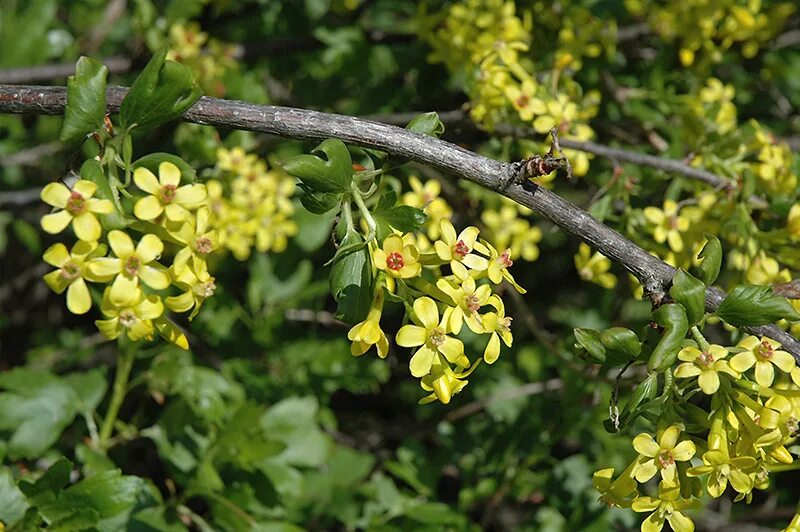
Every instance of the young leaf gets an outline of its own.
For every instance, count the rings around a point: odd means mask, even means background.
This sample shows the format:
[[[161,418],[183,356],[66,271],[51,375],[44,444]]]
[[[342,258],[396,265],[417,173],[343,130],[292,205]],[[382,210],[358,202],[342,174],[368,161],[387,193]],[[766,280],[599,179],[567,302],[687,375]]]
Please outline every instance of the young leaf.
[[[641,353],[641,343],[635,333],[629,329],[621,327],[615,327],[604,330],[600,335],[600,341],[607,350],[619,352],[631,360],[635,359]]]
[[[405,129],[421,134],[438,138],[443,134],[445,127],[436,112],[428,112],[417,116],[406,125]]]
[[[331,292],[338,304],[336,313],[336,317],[348,323],[354,324],[362,320],[366,316],[371,300],[371,278],[370,271],[371,267],[369,253],[365,246],[353,252],[347,254],[333,264],[330,276],[330,282]],[[348,231],[341,243],[340,250],[346,246],[357,247],[363,243],[363,239],[357,231]]]
[[[402,232],[409,232],[417,230],[425,223],[427,217],[423,211],[414,207],[403,205],[395,205],[397,201],[397,195],[393,190],[381,197],[381,198],[373,214],[375,218]]]
[[[601,363],[606,361],[606,350],[601,340],[601,333],[597,330],[585,328],[575,328],[574,331],[575,338],[577,343],[575,344],[578,349],[582,348],[591,358],[593,362]]]
[[[680,268],[673,278],[672,286],[669,293],[674,300],[683,306],[686,311],[689,326],[693,326],[702,318],[705,313],[705,291],[706,287],[704,283],[690,274]]]
[[[350,190],[353,176],[352,160],[349,152],[344,143],[337,139],[329,139],[322,142],[313,152],[323,152],[328,159],[323,159],[314,155],[303,154],[292,157],[281,165],[288,174],[298,177],[306,186],[308,192],[333,192],[342,193]]]
[[[120,119],[123,127],[135,126],[139,129],[151,128],[179,117],[199,99],[202,91],[199,86],[195,83],[191,69],[183,65],[170,61],[165,61],[166,49],[162,49],[154,55],[134,82],[121,105],[120,112]]]
[[[722,260],[722,249],[720,241],[714,236],[709,234],[704,234],[707,242],[698,255],[698,258],[702,260],[697,269],[700,279],[707,287],[714,283],[719,273]]]
[[[75,75],[69,77],[67,85],[67,101],[64,119],[60,135],[60,139],[65,142],[85,137],[88,134],[102,127],[106,106],[106,80],[108,69],[103,65],[83,55],[77,62]]]
[[[728,323],[735,326],[758,326],[776,322],[781,319],[787,319],[791,321],[800,320],[800,315],[786,299],[774,295],[769,287],[761,286],[751,286],[743,285],[735,288],[722,302],[715,314]]]

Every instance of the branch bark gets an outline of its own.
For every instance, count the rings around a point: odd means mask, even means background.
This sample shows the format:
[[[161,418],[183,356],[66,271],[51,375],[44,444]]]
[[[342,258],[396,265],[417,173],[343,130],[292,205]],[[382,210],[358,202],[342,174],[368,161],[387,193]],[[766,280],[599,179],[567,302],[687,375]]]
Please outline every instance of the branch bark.
[[[244,102],[202,97],[183,117],[185,121],[219,127],[263,132],[291,138],[317,140],[336,137],[346,143],[380,150],[426,164],[449,174],[465,178],[502,195],[541,214],[566,231],[580,238],[589,245],[623,266],[641,282],[647,294],[656,302],[663,298],[670,285],[675,269],[649,253],[614,230],[601,223],[589,214],[550,191],[535,186],[531,188],[515,182],[519,165],[506,163],[487,158],[450,143],[393,126],[353,117],[285,107],[255,105]],[[65,110],[66,89],[58,87],[0,85],[0,112],[15,113],[60,114]],[[800,362],[800,341],[774,325],[748,328],[754,334],[765,335],[779,342]],[[117,112],[128,88],[116,87],[107,90],[107,104],[109,112]],[[717,309],[725,293],[718,289],[709,289],[706,296],[706,308],[710,311]]]

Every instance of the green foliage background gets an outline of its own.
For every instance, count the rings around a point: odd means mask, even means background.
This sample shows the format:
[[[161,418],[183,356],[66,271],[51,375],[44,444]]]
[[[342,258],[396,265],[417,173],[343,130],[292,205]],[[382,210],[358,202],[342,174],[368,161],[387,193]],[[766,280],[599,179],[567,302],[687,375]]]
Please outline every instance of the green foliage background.
[[[515,264],[514,276],[529,293],[512,301],[515,343],[490,370],[482,371],[451,404],[419,406],[420,388],[407,374],[407,351],[394,347],[387,360],[350,356],[346,326],[328,318],[334,307],[327,280],[332,218],[308,213],[298,203],[295,218],[300,230],[283,253],[254,254],[244,262],[226,256],[213,265],[218,289],[189,327],[190,353],[158,343],[139,352],[111,447],[106,454],[91,446],[91,437],[107,408],[118,348],[98,335],[89,320],[67,313],[63,301],[42,283],[41,253],[54,239],[38,230],[41,204],[0,204],[0,350],[0,519],[9,529],[29,530],[48,522],[51,530],[100,530],[501,529],[605,531],[639,526],[635,513],[605,508],[592,488],[592,472],[604,466],[623,468],[632,455],[630,439],[604,430],[615,373],[586,363],[575,354],[573,327],[642,326],[650,316],[649,303],[632,299],[624,277],[615,292],[581,281],[572,268],[576,242],[544,222],[540,259]],[[206,94],[355,115],[457,109],[466,102],[464,77],[429,59],[428,19],[416,2],[339,0],[271,1],[134,0],[108,25],[105,1],[0,0],[0,69],[75,61],[79,55],[130,57],[133,69],[113,76],[110,84],[129,85],[151,54],[165,43],[172,24],[194,20],[215,39],[235,46],[219,78],[202,79]],[[681,42],[647,30],[629,46],[608,46],[606,33],[585,31],[606,50],[602,56],[586,56],[574,77],[586,88],[601,91],[605,103],[591,123],[601,140],[615,139],[644,151],[665,142],[664,155],[682,158],[693,144],[736,142],[737,131],[722,137],[688,111],[684,99],[712,74],[735,86],[740,124],[754,117],[786,139],[800,134],[800,48],[774,46],[770,35],[755,55],[743,59],[737,47],[721,51],[719,59],[682,67],[678,58]],[[11,155],[58,139],[61,117],[0,115],[0,186],[5,192],[39,186],[78,169],[85,153],[56,148],[30,163],[6,163]],[[276,162],[314,147],[300,142],[172,122],[135,141],[138,155],[156,151],[177,153],[199,170],[214,165],[217,146],[242,146]],[[535,15],[533,41],[536,60],[547,64],[560,49],[559,30],[579,26],[584,17],[621,28],[648,23],[631,2],[516,2]],[[531,145],[456,127],[443,137],[499,159],[521,159]],[[635,205],[661,205],[661,197],[692,186],[648,168],[624,167],[641,185]],[[583,206],[614,176],[613,165],[594,159],[589,174],[577,183],[557,183],[556,191]],[[768,526],[789,522],[797,499],[790,474],[776,477],[770,492],[757,493],[753,504],[778,506]],[[453,180],[447,199],[463,226],[481,217],[480,207],[494,201]],[[782,190],[770,198],[772,212],[786,214],[798,191]],[[616,223],[610,199],[594,204],[593,212]],[[383,330],[395,331],[401,326],[401,312],[387,310]],[[799,31],[796,14],[775,21],[779,31]],[[396,174],[441,177],[426,169],[408,164]],[[708,523],[719,522],[722,503],[709,500]],[[425,13],[446,13],[447,2],[427,2]],[[784,254],[795,275],[800,258],[795,248]],[[722,520],[746,519],[748,508],[735,508]],[[645,96],[616,100],[622,87]],[[677,11],[679,2],[659,2],[660,9]],[[622,391],[632,388],[637,376],[622,380]]]

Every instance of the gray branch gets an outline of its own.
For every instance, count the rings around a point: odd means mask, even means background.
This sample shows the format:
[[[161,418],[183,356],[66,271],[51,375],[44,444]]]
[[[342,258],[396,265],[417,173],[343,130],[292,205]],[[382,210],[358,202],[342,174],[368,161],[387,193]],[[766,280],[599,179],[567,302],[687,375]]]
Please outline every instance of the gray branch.
[[[622,265],[642,283],[647,294],[657,303],[663,298],[670,285],[675,269],[652,255],[614,230],[604,225],[586,212],[544,188],[524,186],[516,182],[518,164],[501,162],[481,156],[450,143],[393,126],[353,117],[285,107],[255,105],[250,103],[203,97],[183,117],[185,121],[219,127],[263,132],[291,138],[318,140],[335,137],[349,144],[377,149],[429,165],[443,172],[470,180],[485,188],[499,193],[541,214],[566,231],[576,236],[612,260]],[[64,111],[67,89],[57,87],[17,86],[0,86],[0,112],[15,113],[60,114]],[[778,341],[800,361],[800,342],[777,326],[768,325],[749,329],[755,334],[766,335]],[[117,111],[128,89],[118,87],[107,90],[107,104],[110,112]],[[724,297],[722,290],[713,289],[707,291],[706,308],[713,312]]]
[[[54,79],[65,78],[75,73],[75,62],[68,63],[48,64],[31,67],[5,69],[0,71],[0,83],[20,84],[27,83],[49,81]],[[107,57],[100,61],[108,68],[110,73],[125,73],[129,71],[132,63],[130,59],[126,57]]]

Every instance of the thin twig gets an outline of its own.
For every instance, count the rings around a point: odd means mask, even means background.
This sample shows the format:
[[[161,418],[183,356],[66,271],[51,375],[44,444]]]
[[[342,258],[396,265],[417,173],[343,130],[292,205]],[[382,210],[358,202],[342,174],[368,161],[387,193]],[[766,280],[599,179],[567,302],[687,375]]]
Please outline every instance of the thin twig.
[[[676,270],[581,209],[552,192],[531,183],[513,184],[502,190],[504,186],[518,171],[519,163],[506,163],[487,158],[448,142],[392,126],[353,117],[285,107],[256,105],[244,102],[204,97],[182,116],[184,120],[199,124],[269,133],[291,138],[315,140],[337,138],[349,144],[372,148],[427,164],[446,173],[468,179],[489,190],[500,193],[516,202],[541,214],[566,231],[580,238],[591,247],[623,266],[641,282],[647,295],[655,301],[660,301],[670,285]],[[0,112],[17,113],[62,114],[66,103],[66,89],[62,87],[0,85]],[[746,328],[755,334],[767,336],[779,342],[800,361],[800,341],[774,325]],[[107,90],[107,107],[110,112],[116,112],[128,89],[116,86]],[[706,309],[713,312],[725,297],[725,293],[712,287],[706,293]]]
[[[32,67],[18,68],[0,70],[0,83],[21,84],[36,82],[49,81],[56,79],[65,78],[75,73],[75,62],[68,63],[49,64]],[[108,69],[110,73],[116,74],[128,72],[131,68],[132,62],[128,57],[108,57],[100,60]]]

